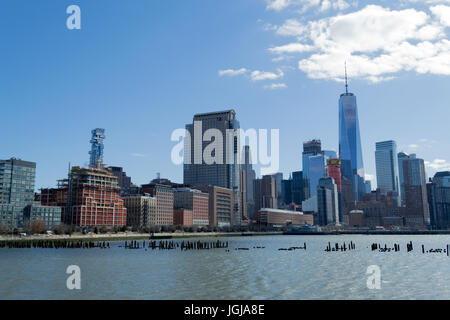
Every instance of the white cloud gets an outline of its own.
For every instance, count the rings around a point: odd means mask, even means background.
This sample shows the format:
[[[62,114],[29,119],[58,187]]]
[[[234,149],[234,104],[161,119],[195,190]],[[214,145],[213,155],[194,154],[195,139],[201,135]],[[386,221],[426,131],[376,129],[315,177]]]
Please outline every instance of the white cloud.
[[[441,24],[447,26],[447,27],[450,26],[450,6],[440,5],[436,5],[438,6],[431,7],[430,9],[433,14],[439,18]]]
[[[329,79],[342,82],[344,61],[347,61],[350,76],[354,78],[361,78],[373,83],[390,80],[396,77],[398,72],[407,71],[414,71],[421,74],[426,73],[450,75],[450,41],[445,38],[445,22],[448,16],[450,21],[450,9],[448,14],[441,7],[450,8],[445,6],[431,7],[433,15],[429,16],[426,12],[414,9],[392,10],[376,5],[369,5],[362,9],[351,13],[314,20],[304,23],[294,19],[288,19],[280,26],[274,28],[279,35],[297,38],[298,42],[290,43],[268,49],[274,53],[312,53],[298,61],[298,68],[314,79]],[[435,15],[440,18],[434,20]]]
[[[412,144],[408,145],[408,148],[412,150],[417,150],[419,147],[419,145],[415,144]]]
[[[220,75],[218,76],[234,76],[241,75],[245,74],[248,70],[244,68],[239,69],[235,70],[233,69],[219,70],[218,74]]]
[[[425,161],[425,166],[431,170],[434,171],[450,171],[450,162],[442,159],[435,159],[431,162],[427,161]]]
[[[271,80],[275,80],[283,77],[284,75],[283,71],[279,69],[278,68],[278,73],[261,71],[257,70],[253,71],[251,74],[251,79],[254,81]]]
[[[264,88],[267,89],[273,90],[278,89],[286,88],[288,86],[284,83],[273,83],[269,85],[265,85]]]
[[[266,0],[267,5],[266,9],[271,10],[280,11],[289,7],[301,7],[301,12],[305,12],[311,8],[315,8],[321,12],[327,11],[331,9],[338,10],[344,10],[351,6],[350,4],[344,0]]]
[[[285,45],[269,48],[268,50],[273,53],[279,54],[288,53],[300,53],[309,51],[314,50],[312,46],[299,43],[293,43]]]

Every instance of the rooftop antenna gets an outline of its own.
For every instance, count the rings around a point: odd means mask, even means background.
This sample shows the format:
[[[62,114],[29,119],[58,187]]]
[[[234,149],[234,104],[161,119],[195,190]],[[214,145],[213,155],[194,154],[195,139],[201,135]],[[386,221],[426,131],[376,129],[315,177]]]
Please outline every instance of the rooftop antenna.
[[[348,80],[347,75],[346,60],[345,63],[345,82],[346,94],[348,94]]]

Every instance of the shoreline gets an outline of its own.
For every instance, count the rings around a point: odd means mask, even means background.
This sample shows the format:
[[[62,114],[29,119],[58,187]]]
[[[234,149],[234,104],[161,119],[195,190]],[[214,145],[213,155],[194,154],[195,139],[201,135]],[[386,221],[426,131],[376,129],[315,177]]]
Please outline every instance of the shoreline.
[[[283,235],[283,232],[279,231],[273,232],[207,232],[193,233],[189,232],[171,233],[158,233],[153,235],[146,233],[139,233],[99,234],[94,234],[82,235],[78,234],[74,235],[38,235],[26,236],[24,237],[7,235],[0,236],[0,242],[4,242],[21,241],[25,242],[30,241],[88,241],[113,241],[136,240],[155,240],[178,239],[188,238],[209,237],[225,237],[248,236],[260,236]]]

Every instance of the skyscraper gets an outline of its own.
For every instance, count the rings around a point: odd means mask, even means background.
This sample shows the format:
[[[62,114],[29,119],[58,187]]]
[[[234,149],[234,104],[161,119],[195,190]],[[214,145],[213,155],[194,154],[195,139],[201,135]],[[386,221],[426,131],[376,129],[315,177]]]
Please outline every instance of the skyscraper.
[[[292,202],[300,206],[305,199],[305,195],[304,186],[305,180],[303,177],[303,172],[301,171],[297,171],[292,173]]]
[[[403,164],[403,160],[408,159],[409,157],[409,155],[403,152],[399,152],[397,156],[398,160],[399,178],[400,193],[401,201],[401,205],[404,206],[406,205],[406,200],[404,184]]]
[[[246,184],[246,206],[247,216],[251,219],[254,212],[254,200],[253,181],[255,180],[256,176],[255,172],[252,167],[252,163],[250,146],[246,145],[243,149],[242,161],[241,168],[244,171]]]
[[[193,124],[186,124],[186,129],[189,133],[191,139],[185,139],[184,156],[184,183],[190,185],[200,184],[217,186],[233,190],[233,217],[234,221],[240,221],[241,217],[240,174],[240,163],[239,155],[240,151],[238,131],[239,127],[239,122],[236,118],[236,112],[233,110],[214,112],[194,115]],[[204,158],[204,154],[211,154],[215,159],[211,162]],[[212,143],[216,148],[211,147]]]
[[[450,171],[445,171],[443,172],[437,172],[432,179],[432,183],[428,184],[429,188],[429,196],[428,198],[430,206],[431,220],[434,228],[439,229],[446,229],[450,228]]]
[[[376,142],[375,160],[376,158],[376,167],[377,185],[381,193],[386,195],[388,192],[392,192],[396,194],[398,206],[402,205],[401,204],[401,197],[399,187],[399,175],[397,153],[397,147],[395,141],[390,140],[388,141]]]
[[[342,175],[351,181],[353,188],[354,196],[355,200],[362,200],[362,197],[365,192],[365,187],[364,183],[365,179],[364,172],[360,134],[356,96],[352,93],[348,93],[347,74],[346,72],[346,92],[340,95],[339,104],[339,157],[342,163]]]
[[[333,178],[327,177],[329,178],[321,178],[317,187],[317,194],[318,220],[318,224],[323,225],[331,225],[339,224],[339,211],[338,196],[337,187],[335,183]]]
[[[303,143],[302,162],[302,168],[304,183],[303,182],[304,194],[304,199],[308,199],[315,195],[318,182],[320,178],[325,177],[321,173],[321,167],[325,167],[325,163],[321,165],[322,160],[324,161],[323,153],[321,147],[321,141],[317,139],[312,139],[314,140],[307,141]],[[312,160],[313,164],[310,164]]]
[[[103,141],[105,138],[105,129],[99,128],[97,128],[91,131],[92,135],[92,137],[90,141],[91,145],[91,151],[89,152],[90,156],[90,160],[89,167],[92,168],[99,168],[103,163],[103,152],[104,148]]]
[[[408,158],[403,160],[403,169],[406,204],[405,219],[408,226],[416,228],[419,228],[430,225],[430,216],[427,193],[425,168],[423,159],[417,158],[415,154],[411,154]]]

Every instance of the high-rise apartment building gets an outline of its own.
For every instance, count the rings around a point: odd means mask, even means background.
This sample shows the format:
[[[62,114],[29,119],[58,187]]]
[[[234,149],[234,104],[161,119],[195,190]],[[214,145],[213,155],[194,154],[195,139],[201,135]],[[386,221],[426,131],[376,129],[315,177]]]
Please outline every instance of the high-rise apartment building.
[[[25,207],[34,201],[34,191],[36,168],[36,163],[13,158],[6,160],[0,160],[0,222],[9,228],[13,228],[22,227],[24,224],[24,211]]]
[[[388,141],[376,142],[376,149],[375,153],[376,167],[377,185],[383,195],[389,192],[396,194],[397,202],[399,207],[401,204],[401,199],[399,178],[399,174],[396,142],[391,140]]]
[[[340,95],[339,104],[339,157],[342,163],[341,166],[342,176],[346,177],[352,184],[354,196],[354,199],[360,201],[365,193],[365,187],[364,183],[365,179],[361,143],[356,96],[352,93],[348,93],[347,76],[346,77],[346,92]]]
[[[200,114],[196,114],[193,119],[193,124],[186,124],[186,129],[189,134],[189,139],[185,137],[184,158],[184,183],[193,186],[197,184],[211,185],[231,189],[233,192],[233,218],[239,221],[242,215],[240,191],[240,157],[239,124],[234,110],[223,111]],[[211,148],[212,143],[215,148]],[[208,159],[203,156],[208,155]]]

